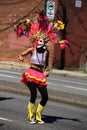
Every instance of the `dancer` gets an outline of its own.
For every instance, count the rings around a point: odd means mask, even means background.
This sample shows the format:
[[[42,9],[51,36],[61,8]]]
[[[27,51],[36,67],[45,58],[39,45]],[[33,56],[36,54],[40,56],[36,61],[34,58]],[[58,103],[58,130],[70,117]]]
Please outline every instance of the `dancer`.
[[[49,52],[45,44],[45,40],[41,38],[37,40],[37,46],[28,48],[28,49],[19,55],[19,60],[22,61],[24,60],[24,56],[30,53],[32,54],[31,57],[31,63],[30,68],[25,71],[21,80],[21,82],[25,83],[28,87],[30,91],[30,96],[31,94],[30,100],[28,104],[28,120],[33,124],[37,122],[40,124],[44,124],[44,120],[43,122],[41,115],[44,108],[47,102],[48,98],[47,85],[46,81],[46,77],[50,76],[49,75],[48,70],[47,72],[48,66]],[[41,95],[41,99],[42,98],[40,102],[37,107],[36,112],[34,111],[35,103],[37,95],[37,89],[38,89]]]
[[[30,100],[28,104],[28,120],[33,124],[37,122],[40,124],[44,124],[44,121],[42,120],[42,116],[41,116],[45,106],[48,100],[48,95],[46,79],[49,75],[48,69],[49,53],[48,48],[47,50],[47,45],[49,45],[53,44],[58,43],[60,39],[59,32],[60,29],[64,29],[64,26],[62,22],[60,21],[59,21],[53,25],[53,23],[48,20],[47,15],[46,17],[43,11],[39,12],[36,12],[35,19],[32,23],[30,27],[30,29],[28,35],[29,39],[33,44],[34,46],[31,47],[26,50],[19,55],[19,60],[22,61],[24,60],[24,56],[28,55],[26,54],[31,54],[31,59],[30,68],[27,69],[23,74],[21,81],[22,82],[25,84],[26,84],[30,91]],[[37,107],[36,111],[34,111],[36,98],[37,98],[37,89],[38,89],[41,95],[41,100]]]

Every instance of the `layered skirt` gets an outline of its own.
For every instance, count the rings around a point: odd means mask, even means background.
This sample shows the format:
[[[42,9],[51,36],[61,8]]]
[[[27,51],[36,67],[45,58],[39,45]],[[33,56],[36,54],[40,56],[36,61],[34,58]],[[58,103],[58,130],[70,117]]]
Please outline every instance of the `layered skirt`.
[[[41,88],[43,86],[47,86],[46,79],[46,77],[45,77],[43,72],[36,70],[32,68],[30,68],[26,70],[22,75],[22,77],[21,82],[25,84],[27,84],[27,82],[32,82],[38,84]]]

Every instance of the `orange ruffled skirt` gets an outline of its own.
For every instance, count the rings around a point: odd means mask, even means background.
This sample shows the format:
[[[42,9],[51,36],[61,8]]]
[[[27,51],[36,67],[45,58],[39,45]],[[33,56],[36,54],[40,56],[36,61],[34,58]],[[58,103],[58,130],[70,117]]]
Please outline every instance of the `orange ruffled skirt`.
[[[44,73],[31,68],[27,69],[22,75],[22,77],[21,82],[25,84],[27,84],[27,82],[33,82],[37,84],[41,87],[42,86],[47,86],[46,80],[46,76],[45,78]]]

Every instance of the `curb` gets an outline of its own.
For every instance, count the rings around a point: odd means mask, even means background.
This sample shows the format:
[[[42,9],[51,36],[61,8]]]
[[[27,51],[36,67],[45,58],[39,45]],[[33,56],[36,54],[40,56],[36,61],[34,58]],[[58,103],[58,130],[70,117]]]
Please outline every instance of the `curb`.
[[[70,77],[68,76],[73,77],[84,79],[87,79],[87,74],[79,71],[75,71],[65,70],[59,70],[53,69],[52,68],[51,73],[56,74],[63,75],[61,76]]]
[[[9,68],[12,69],[19,69],[17,70],[27,69],[29,66],[29,64],[25,63],[14,62],[10,61],[0,61],[0,66],[1,68],[5,68],[5,67],[9,69]]]

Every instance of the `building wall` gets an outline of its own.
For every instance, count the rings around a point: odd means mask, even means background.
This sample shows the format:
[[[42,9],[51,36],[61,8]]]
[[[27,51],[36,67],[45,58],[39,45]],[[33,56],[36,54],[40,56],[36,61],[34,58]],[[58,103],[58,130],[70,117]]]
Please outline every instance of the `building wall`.
[[[74,55],[71,54],[69,49],[68,47],[65,49],[64,56],[62,55],[61,57],[61,51],[57,45],[55,45],[54,50],[55,50],[54,53],[55,57],[54,58],[54,66],[58,68],[61,68],[61,64],[64,64],[65,66],[65,68],[80,68],[85,64],[87,63],[87,16],[86,18],[87,10],[87,2],[86,0],[82,1],[82,7],[80,8],[76,8],[75,5],[75,1],[77,0],[70,1],[64,0],[64,1],[62,0],[64,5],[66,8],[67,13],[66,16],[67,14],[67,19],[68,23],[66,27],[66,38],[70,41],[70,45],[74,54]],[[59,11],[61,14],[62,10],[60,3],[59,1]]]
[[[24,50],[29,46],[31,45],[28,38],[24,37],[18,38],[17,37],[14,31],[13,26],[15,22],[16,25],[17,21],[27,18],[33,18],[32,15],[36,10],[45,8],[44,7],[44,4],[45,0],[31,0],[33,1],[27,0],[12,0],[14,1],[8,0],[0,0],[0,42],[0,60],[6,60],[19,62],[17,59],[18,54]],[[68,23],[66,29],[67,35],[66,33],[66,38],[70,41],[70,45],[73,51],[74,55],[71,54],[69,48],[65,48],[67,49],[63,52],[63,55],[61,55],[61,51],[58,45],[53,45],[50,47],[49,48],[50,52],[50,56],[49,65],[51,67],[60,68],[63,63],[64,65],[64,67],[67,68],[78,68],[84,65],[86,61],[87,51],[87,41],[86,43],[87,37],[87,16],[86,18],[87,10],[87,4],[86,0],[83,1],[82,4],[82,8],[75,8],[75,0],[72,1],[62,0],[64,5],[65,5],[67,11],[67,15]],[[59,0],[51,0],[56,2],[56,11],[59,10],[60,14],[62,14],[62,8],[60,2],[57,1]],[[25,62],[29,62],[29,58],[30,57],[26,58]],[[64,58],[63,59],[63,60],[60,59]]]

